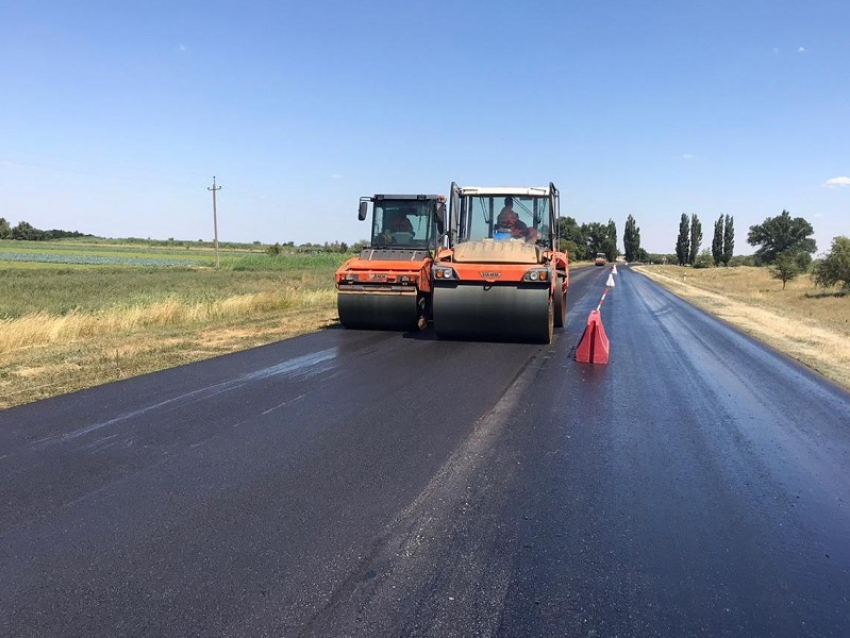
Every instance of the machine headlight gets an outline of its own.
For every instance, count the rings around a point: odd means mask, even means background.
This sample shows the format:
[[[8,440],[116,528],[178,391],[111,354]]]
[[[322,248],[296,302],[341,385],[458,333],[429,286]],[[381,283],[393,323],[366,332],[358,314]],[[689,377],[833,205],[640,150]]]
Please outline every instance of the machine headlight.
[[[549,272],[545,269],[533,269],[526,272],[523,278],[523,281],[530,282],[543,282],[548,281],[549,277]]]
[[[450,267],[444,266],[434,266],[434,275],[435,279],[445,280],[452,279],[457,279],[456,274],[454,270]]]

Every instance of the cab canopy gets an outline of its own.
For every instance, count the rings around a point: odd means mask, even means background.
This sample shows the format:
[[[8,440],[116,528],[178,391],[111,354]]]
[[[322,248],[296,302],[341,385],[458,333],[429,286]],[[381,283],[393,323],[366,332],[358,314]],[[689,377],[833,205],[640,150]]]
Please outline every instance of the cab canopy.
[[[485,187],[452,185],[451,213],[452,239],[454,244],[491,239],[499,241],[525,238],[529,242],[551,247],[558,214],[559,191],[551,182],[549,186],[533,187]],[[511,217],[510,224],[504,224]]]
[[[372,202],[372,228],[370,242],[372,248],[388,248],[399,249],[403,248],[420,249],[435,248],[438,232],[438,207],[444,206],[445,198],[439,195],[411,195],[377,194],[369,198],[362,198],[360,218],[365,220],[367,203]]]

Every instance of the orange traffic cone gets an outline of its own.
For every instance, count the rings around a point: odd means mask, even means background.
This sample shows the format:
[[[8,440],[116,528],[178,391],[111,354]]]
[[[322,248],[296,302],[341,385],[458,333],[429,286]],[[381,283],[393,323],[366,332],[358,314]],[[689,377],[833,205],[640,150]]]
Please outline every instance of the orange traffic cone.
[[[609,359],[610,344],[602,323],[599,310],[593,310],[588,317],[587,324],[584,332],[575,353],[575,360],[580,363],[607,364]]]

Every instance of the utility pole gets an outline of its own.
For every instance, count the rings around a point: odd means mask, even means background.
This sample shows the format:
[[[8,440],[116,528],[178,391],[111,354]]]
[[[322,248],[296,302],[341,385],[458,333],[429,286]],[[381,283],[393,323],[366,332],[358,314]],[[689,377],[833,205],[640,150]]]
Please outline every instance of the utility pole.
[[[212,192],[213,198],[214,229],[214,231],[215,266],[217,270],[220,266],[219,255],[217,224],[216,195],[216,191],[221,189],[221,186],[216,186],[215,175],[213,178],[213,183],[212,187],[206,187]]]

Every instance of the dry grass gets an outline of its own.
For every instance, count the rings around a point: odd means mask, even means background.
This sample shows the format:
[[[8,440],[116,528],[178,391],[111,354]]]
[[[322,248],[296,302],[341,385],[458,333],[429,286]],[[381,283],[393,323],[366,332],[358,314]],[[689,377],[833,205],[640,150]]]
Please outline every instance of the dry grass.
[[[850,295],[840,295],[837,290],[816,289],[806,275],[788,283],[784,291],[781,282],[771,277],[768,269],[751,267],[695,269],[672,266],[634,267],[669,290],[817,371],[838,384],[850,388]]]
[[[57,316],[44,312],[31,313],[20,318],[0,320],[0,355],[17,349],[45,345],[60,341],[69,342],[94,338],[104,334],[125,334],[144,329],[221,321],[298,307],[309,307],[330,303],[335,299],[333,290],[304,291],[300,290],[284,290],[279,292],[270,292],[242,295],[204,302],[188,303],[178,298],[174,298],[149,305],[140,305],[123,308],[110,308],[95,312],[73,310],[63,315]]]
[[[75,322],[61,323],[50,317],[47,323],[53,330],[28,332],[29,337],[42,336],[41,344],[0,352],[0,409],[46,398],[273,342],[335,325],[337,321],[335,293],[331,290],[305,293],[300,299],[291,298],[281,308],[267,300],[253,305],[242,299],[207,312],[192,307],[155,313],[160,323],[152,328],[150,318],[139,321],[132,318],[134,314],[111,320],[121,329],[84,336]],[[68,330],[77,335],[75,339],[56,338],[62,330]],[[92,318],[77,317],[80,325],[89,326]],[[186,323],[174,321],[179,316],[194,318]]]
[[[252,276],[251,286],[263,286],[265,290],[243,294],[235,292],[219,298],[189,299],[177,293],[160,300],[130,295],[134,303],[108,305],[88,310],[76,308],[64,313],[41,311],[0,320],[0,409],[17,405],[272,342],[334,325],[337,319],[335,293],[332,283],[332,269],[309,277],[296,273],[289,280],[278,279],[262,282]]]

